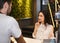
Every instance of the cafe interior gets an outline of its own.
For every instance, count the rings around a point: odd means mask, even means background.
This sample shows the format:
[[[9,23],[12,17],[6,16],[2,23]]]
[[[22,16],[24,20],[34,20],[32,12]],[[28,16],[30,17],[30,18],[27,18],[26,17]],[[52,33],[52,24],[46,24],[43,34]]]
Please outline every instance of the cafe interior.
[[[55,20],[55,14],[59,11],[60,7],[60,0],[12,0],[12,5],[13,3],[12,8],[12,10],[10,16],[12,16],[17,20],[20,27],[22,31],[22,33],[26,42],[29,43],[56,43],[57,39],[56,36],[57,38],[58,25]],[[54,30],[54,39],[46,39],[42,40],[33,38],[32,34],[34,30],[35,23],[37,22],[38,18],[38,12],[41,10],[48,12],[50,16],[50,20],[49,23],[51,20]],[[15,39],[13,38],[15,37],[11,37],[11,40],[15,43],[17,43]],[[49,18],[45,19],[48,20],[48,19]]]

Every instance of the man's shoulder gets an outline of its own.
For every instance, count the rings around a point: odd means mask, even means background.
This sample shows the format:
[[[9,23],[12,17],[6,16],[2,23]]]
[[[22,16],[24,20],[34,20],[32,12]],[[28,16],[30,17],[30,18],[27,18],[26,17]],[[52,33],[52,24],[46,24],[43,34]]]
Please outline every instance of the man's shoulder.
[[[17,22],[15,18],[10,16],[6,16],[4,19],[8,22],[10,23]]]
[[[10,16],[5,17],[9,20],[15,20],[15,18],[11,16]]]

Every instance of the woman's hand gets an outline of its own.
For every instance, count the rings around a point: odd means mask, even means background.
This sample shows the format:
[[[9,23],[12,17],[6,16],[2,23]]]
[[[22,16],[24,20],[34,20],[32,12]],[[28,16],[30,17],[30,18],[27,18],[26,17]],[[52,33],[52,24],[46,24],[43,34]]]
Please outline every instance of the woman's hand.
[[[40,25],[40,23],[38,21],[36,24],[35,22],[34,32],[32,34],[33,38],[37,37],[36,36],[37,31]]]

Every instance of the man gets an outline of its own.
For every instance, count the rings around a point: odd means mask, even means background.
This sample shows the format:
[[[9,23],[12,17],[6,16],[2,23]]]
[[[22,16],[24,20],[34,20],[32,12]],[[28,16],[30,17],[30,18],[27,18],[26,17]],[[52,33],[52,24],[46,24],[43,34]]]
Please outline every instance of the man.
[[[11,10],[12,2],[11,1],[13,0],[0,0],[0,43],[10,43],[10,37],[12,36],[16,39],[17,43],[25,43],[25,42],[22,35],[21,31],[17,22],[13,17],[7,16],[7,14],[9,14]]]

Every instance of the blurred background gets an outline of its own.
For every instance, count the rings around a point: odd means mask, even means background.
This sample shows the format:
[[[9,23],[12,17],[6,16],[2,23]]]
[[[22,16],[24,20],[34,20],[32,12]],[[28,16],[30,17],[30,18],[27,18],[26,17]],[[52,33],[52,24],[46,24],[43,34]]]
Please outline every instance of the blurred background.
[[[40,10],[44,10],[44,11],[49,13],[46,13],[50,15],[50,20],[49,18],[50,21],[48,22],[51,22],[54,28],[54,34],[56,30],[57,32],[58,28],[56,27],[58,27],[56,23],[55,24],[55,20],[54,16],[55,18],[55,13],[59,11],[58,10],[60,7],[60,0],[12,0],[13,4],[12,2],[13,6],[12,4],[12,10],[10,16],[13,16],[18,22],[23,34],[23,36],[27,37],[31,37],[32,39],[32,33],[34,29],[34,26],[37,20],[38,14],[38,13]],[[48,19],[47,18],[47,20],[48,20]]]

